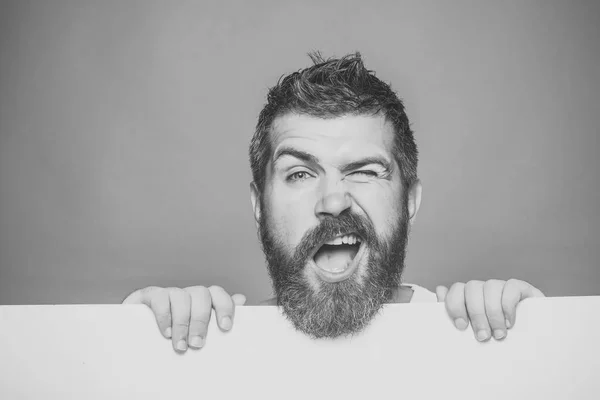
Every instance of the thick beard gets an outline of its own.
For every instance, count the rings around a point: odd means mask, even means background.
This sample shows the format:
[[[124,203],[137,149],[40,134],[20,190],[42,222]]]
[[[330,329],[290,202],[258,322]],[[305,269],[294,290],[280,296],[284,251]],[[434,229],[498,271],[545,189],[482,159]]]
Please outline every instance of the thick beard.
[[[314,338],[333,338],[356,334],[362,331],[392,297],[395,290],[401,283],[408,233],[408,213],[405,205],[391,237],[387,241],[378,238],[372,225],[366,218],[350,213],[345,213],[336,218],[326,218],[321,221],[320,225],[306,234],[291,257],[283,243],[274,236],[266,215],[262,213],[259,228],[259,233],[266,259],[269,273],[278,304],[296,329]],[[368,246],[369,254],[366,273],[360,283],[355,275],[342,282],[331,283],[319,281],[320,288],[316,291],[311,287],[304,274],[308,259],[318,244],[333,236],[337,236],[341,232],[356,232]]]

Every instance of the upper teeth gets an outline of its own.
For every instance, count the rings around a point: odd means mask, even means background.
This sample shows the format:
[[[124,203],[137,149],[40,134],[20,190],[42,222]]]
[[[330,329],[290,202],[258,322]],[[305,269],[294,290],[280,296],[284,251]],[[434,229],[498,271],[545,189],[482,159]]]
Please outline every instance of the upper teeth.
[[[325,244],[330,245],[335,245],[348,244],[352,245],[358,243],[360,243],[360,238],[354,235],[354,234],[351,234],[347,235],[339,236],[325,243]]]

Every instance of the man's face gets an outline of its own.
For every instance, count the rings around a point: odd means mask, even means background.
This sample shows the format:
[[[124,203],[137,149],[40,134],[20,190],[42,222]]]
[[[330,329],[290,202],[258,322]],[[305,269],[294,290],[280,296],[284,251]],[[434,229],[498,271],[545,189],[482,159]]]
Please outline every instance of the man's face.
[[[275,120],[271,134],[272,154],[266,169],[266,180],[262,200],[253,185],[252,198],[270,274],[278,301],[287,316],[297,328],[314,337],[334,337],[358,332],[369,322],[400,283],[409,221],[416,213],[414,196],[403,192],[400,171],[393,154],[393,127],[381,116],[347,116],[325,119],[301,115],[287,114]]]

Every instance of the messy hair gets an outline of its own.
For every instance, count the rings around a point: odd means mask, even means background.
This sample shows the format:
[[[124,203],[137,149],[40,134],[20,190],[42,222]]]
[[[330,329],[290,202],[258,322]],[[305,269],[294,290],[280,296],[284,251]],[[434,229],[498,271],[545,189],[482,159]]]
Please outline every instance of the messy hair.
[[[348,115],[375,115],[381,113],[392,125],[395,133],[394,146],[394,157],[400,168],[403,186],[407,189],[417,178],[418,152],[403,104],[388,84],[377,78],[373,72],[365,68],[360,53],[350,54],[338,59],[324,59],[319,52],[309,54],[314,65],[280,78],[277,84],[269,90],[266,104],[260,113],[255,132],[250,144],[249,155],[253,179],[261,196],[264,189],[267,163],[271,156],[272,149],[269,133],[272,129],[274,120],[278,117],[288,114],[298,114],[327,119]]]

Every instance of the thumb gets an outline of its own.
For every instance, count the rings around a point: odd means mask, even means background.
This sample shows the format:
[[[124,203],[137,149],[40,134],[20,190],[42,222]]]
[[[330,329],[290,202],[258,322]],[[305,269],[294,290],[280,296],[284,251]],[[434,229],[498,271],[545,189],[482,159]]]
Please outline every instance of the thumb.
[[[235,305],[238,306],[243,306],[246,302],[247,299],[246,298],[243,294],[234,294],[233,296],[232,294],[232,299]]]
[[[440,285],[436,287],[436,291],[437,301],[440,302],[444,302],[447,294],[448,292],[448,288]]]

